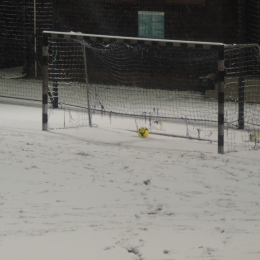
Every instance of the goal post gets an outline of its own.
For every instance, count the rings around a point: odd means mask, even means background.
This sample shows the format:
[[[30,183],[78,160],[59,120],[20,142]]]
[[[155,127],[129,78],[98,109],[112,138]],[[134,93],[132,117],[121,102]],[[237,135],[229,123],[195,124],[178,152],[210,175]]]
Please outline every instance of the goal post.
[[[47,37],[43,37],[42,48],[42,129],[43,131],[47,131],[48,129],[48,54],[49,56],[48,47],[48,39]]]
[[[89,85],[88,81],[87,64],[87,60],[85,46],[83,46],[82,49],[83,56],[84,62],[85,77],[87,92],[86,90],[87,94],[87,102],[88,112],[88,116],[89,126],[92,127],[91,109],[90,104],[90,98]]]
[[[225,76],[224,57],[224,45],[218,47],[218,153],[223,154],[224,154],[224,99],[224,80]]]
[[[49,126],[48,108],[54,91],[51,82],[59,81],[58,103],[60,108],[69,107],[80,107],[87,115],[87,125],[92,126],[92,117],[94,113],[106,114],[110,117],[114,115],[123,115],[135,118],[142,118],[151,122],[155,119],[183,121],[187,128],[186,137],[192,139],[191,130],[197,135],[197,139],[210,140],[216,124],[216,141],[218,145],[218,153],[223,154],[224,148],[224,44],[211,42],[184,41],[114,36],[86,34],[82,33],[43,31],[43,64],[42,68],[43,82],[42,115],[43,113],[42,128],[45,132]],[[204,99],[204,90],[200,81],[205,76],[212,82],[212,88],[217,88],[218,94],[217,102],[208,101]],[[60,50],[59,60],[55,62],[55,69],[52,61],[53,57],[52,52],[55,48]],[[202,109],[203,103],[208,107]],[[53,112],[55,107],[51,106]],[[77,120],[82,120],[78,116]],[[78,121],[78,125],[83,123]]]

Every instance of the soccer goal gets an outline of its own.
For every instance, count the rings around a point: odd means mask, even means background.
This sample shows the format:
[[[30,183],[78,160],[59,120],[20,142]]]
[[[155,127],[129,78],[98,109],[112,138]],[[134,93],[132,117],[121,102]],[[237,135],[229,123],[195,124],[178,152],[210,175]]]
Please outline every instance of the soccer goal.
[[[224,153],[224,82],[225,78],[224,63],[225,46],[221,43],[182,41],[98,35],[44,31],[43,36],[43,113],[42,130],[57,128],[77,127],[85,125],[92,126],[110,126],[135,131],[137,126],[147,126],[151,133],[204,140],[217,143],[219,153]],[[217,91],[217,99],[205,97],[209,90]]]

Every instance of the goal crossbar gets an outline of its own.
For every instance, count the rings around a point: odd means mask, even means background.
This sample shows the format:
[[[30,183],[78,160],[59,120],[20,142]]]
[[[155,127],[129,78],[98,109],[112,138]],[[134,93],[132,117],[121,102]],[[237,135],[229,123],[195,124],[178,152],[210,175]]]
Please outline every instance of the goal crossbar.
[[[133,44],[137,43],[138,42],[143,42],[143,43],[148,45],[152,44],[157,43],[162,46],[167,44],[171,44],[175,47],[201,48],[212,48],[223,47],[226,45],[225,44],[217,42],[211,42],[189,41],[176,40],[162,39],[147,38],[131,37],[114,36],[106,35],[86,34],[82,33],[68,32],[45,31],[44,31],[43,30],[43,35],[47,37],[56,38],[63,38],[65,39],[72,38],[80,40],[89,39],[93,41],[103,40],[105,42],[129,42]]]

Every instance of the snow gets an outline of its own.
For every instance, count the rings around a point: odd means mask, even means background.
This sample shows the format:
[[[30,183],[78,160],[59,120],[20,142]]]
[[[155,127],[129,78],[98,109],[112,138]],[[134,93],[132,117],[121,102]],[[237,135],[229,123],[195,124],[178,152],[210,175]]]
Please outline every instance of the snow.
[[[260,200],[260,150],[228,153],[223,155],[218,155],[216,143],[205,142],[150,134],[146,139],[139,138],[137,133],[103,126],[53,130],[46,132],[41,131],[41,105],[36,102],[29,106],[27,102],[0,98],[0,105],[0,188],[0,254],[2,260],[86,260],[120,259],[129,260],[180,260],[184,259],[239,260],[260,260]]]

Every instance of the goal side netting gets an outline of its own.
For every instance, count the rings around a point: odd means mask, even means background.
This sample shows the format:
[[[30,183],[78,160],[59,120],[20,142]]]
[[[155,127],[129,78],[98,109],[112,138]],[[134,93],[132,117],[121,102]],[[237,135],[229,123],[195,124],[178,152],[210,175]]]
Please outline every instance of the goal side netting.
[[[225,50],[225,72],[226,72],[224,88],[225,104],[224,103],[225,111],[224,115],[225,121],[225,139],[226,149],[229,151],[238,151],[247,149],[259,149],[260,145],[260,52],[259,45],[255,44],[242,44],[240,45],[226,45]],[[211,95],[208,91],[209,97]]]

